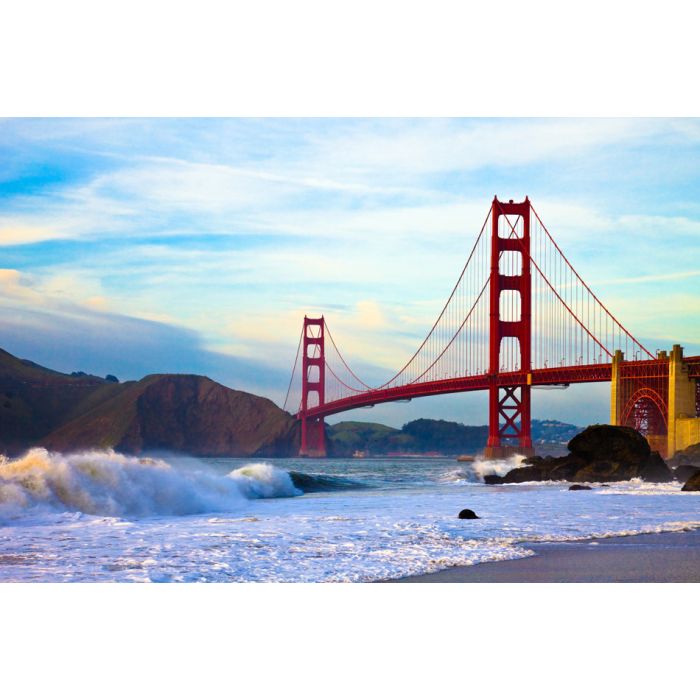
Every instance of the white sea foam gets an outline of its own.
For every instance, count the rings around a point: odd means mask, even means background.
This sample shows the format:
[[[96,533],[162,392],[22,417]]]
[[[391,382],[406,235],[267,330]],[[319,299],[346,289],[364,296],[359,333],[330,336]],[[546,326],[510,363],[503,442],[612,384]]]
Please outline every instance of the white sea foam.
[[[398,462],[362,460],[284,461],[285,469],[238,460],[180,463],[175,459],[143,460],[107,452],[58,455],[37,451],[0,466],[1,500],[25,513],[0,522],[0,581],[367,581],[428,572],[452,566],[529,556],[528,542],[553,542],[679,530],[700,526],[697,494],[680,492],[680,483],[653,485],[632,481],[581,492],[569,492],[562,482],[521,484],[489,489],[474,481],[482,465],[463,464],[470,478],[444,483],[442,476],[455,468],[454,461],[436,460]],[[301,498],[266,498],[297,493],[290,476],[308,469],[326,478],[367,481],[369,489],[314,491]],[[516,464],[514,458],[484,467],[502,473]],[[461,508],[472,508],[481,518],[477,520],[458,520]],[[131,517],[135,514],[161,514],[157,517]]]
[[[459,468],[448,471],[439,480],[447,482],[452,481],[457,482],[462,481],[474,483],[484,482],[484,476],[491,475],[503,476],[513,469],[520,466],[525,457],[517,454],[506,459],[496,460],[491,459],[477,458],[472,462],[463,463]]]
[[[302,491],[295,487],[289,473],[283,470],[279,469],[268,463],[253,463],[231,471],[229,477],[234,480],[245,497],[250,499],[257,498],[289,497],[302,495]]]
[[[164,459],[130,457],[113,451],[90,451],[61,455],[37,447],[16,460],[0,457],[0,515],[15,516],[27,511],[46,509],[113,516],[179,515],[236,509],[247,499],[300,495],[301,491],[295,488],[288,473],[264,463],[256,463],[234,470],[227,476],[214,473],[204,464],[197,470],[188,459],[188,469],[178,469]]]

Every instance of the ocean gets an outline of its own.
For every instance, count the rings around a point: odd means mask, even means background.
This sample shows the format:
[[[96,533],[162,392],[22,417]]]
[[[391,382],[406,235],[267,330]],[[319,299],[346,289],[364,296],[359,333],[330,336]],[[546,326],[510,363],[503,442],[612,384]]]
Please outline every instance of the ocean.
[[[483,484],[484,474],[508,472],[520,459],[459,463],[452,459],[199,459],[171,456],[137,458],[106,450],[62,455],[35,448],[19,459],[0,458],[0,581],[93,582],[368,582],[436,571],[447,567],[531,556],[530,542],[582,540],[623,535],[683,530],[700,526],[699,493],[681,493],[681,484],[650,484],[635,480],[584,491],[568,491],[568,483],[556,482],[493,486]],[[457,513],[467,507],[479,514],[479,520],[458,520]]]

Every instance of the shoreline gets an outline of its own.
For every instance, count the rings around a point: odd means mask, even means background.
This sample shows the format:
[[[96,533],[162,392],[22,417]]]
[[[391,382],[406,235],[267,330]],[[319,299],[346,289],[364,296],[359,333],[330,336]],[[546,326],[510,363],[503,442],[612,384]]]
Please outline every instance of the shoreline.
[[[536,553],[524,558],[451,567],[437,572],[394,579],[385,583],[646,583],[700,583],[700,529],[685,531],[634,535],[568,542],[519,542]]]

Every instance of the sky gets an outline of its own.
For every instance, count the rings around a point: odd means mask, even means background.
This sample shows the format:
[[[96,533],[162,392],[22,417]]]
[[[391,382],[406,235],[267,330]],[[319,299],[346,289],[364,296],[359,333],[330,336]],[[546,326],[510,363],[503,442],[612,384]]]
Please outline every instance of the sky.
[[[370,383],[385,381],[410,357],[434,321],[459,274],[493,198],[522,200],[526,194],[578,272],[623,324],[653,351],[681,342],[688,354],[700,352],[700,119],[4,119],[0,121],[0,348],[55,369],[137,379],[152,372],[188,372],[206,375],[226,385],[283,401],[304,315],[324,314],[347,360]],[[486,395],[462,393],[334,415],[333,419],[375,420],[398,426],[419,416],[485,424]],[[533,394],[533,416],[583,424],[608,419],[609,387],[603,384]]]

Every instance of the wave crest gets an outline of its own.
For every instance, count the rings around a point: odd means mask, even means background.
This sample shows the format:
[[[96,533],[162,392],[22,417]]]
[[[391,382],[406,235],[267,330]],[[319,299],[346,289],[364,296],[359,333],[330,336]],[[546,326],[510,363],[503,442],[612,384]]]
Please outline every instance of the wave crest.
[[[520,466],[525,457],[517,454],[505,459],[497,460],[477,459],[473,462],[467,463],[462,467],[451,470],[442,475],[440,481],[451,482],[460,482],[483,483],[485,476],[490,475],[504,476],[511,470]]]
[[[223,476],[205,470],[177,469],[164,459],[140,458],[123,455],[112,450],[65,454],[50,452],[42,448],[34,448],[19,458],[10,460],[0,455],[0,515],[13,516],[31,509],[45,508],[62,511],[77,511],[88,514],[115,516],[183,515],[236,509],[249,499],[294,496],[302,494],[294,486],[288,473],[267,464],[250,464]]]
[[[228,475],[239,487],[244,496],[249,499],[258,498],[289,497],[302,495],[303,491],[297,488],[289,473],[266,463],[253,463],[234,470]]]

